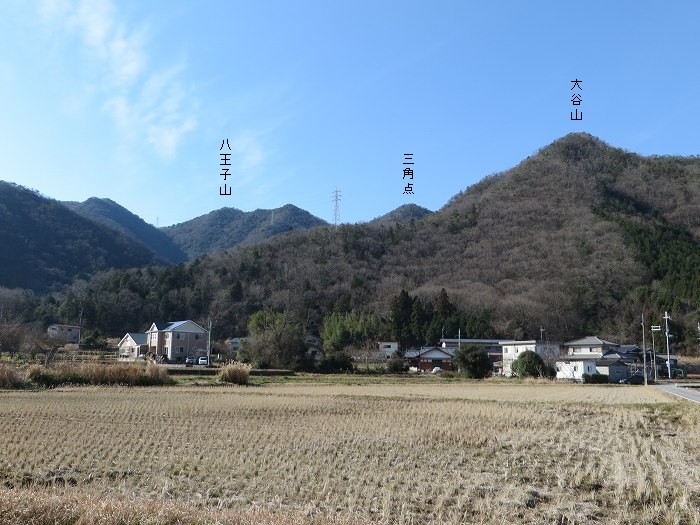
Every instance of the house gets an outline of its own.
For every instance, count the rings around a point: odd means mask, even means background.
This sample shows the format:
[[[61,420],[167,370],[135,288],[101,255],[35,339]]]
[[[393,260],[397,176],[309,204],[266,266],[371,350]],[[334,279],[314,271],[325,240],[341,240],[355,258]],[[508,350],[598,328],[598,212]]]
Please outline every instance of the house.
[[[307,335],[304,339],[304,344],[307,350],[307,354],[309,358],[316,362],[320,361],[323,357],[324,354],[323,349],[323,343],[320,337],[313,335]]]
[[[630,374],[630,370],[628,364],[618,359],[609,359],[589,357],[578,357],[566,356],[559,359],[555,364],[556,370],[556,378],[571,380],[582,382],[584,374],[592,375],[597,374],[607,375],[609,383],[617,383],[622,379],[627,378]]]
[[[420,371],[431,371],[437,367],[443,370],[448,371],[453,370],[452,357],[456,348],[436,347],[422,347],[421,349],[407,350],[404,356],[408,363],[409,367],[413,367]]]
[[[637,345],[619,345],[617,348],[608,350],[603,352],[602,357],[605,359],[618,359],[627,362],[640,362],[643,360],[642,349]],[[651,359],[651,355],[648,350],[648,358]]]
[[[582,358],[571,358],[558,360],[555,364],[557,379],[566,379],[583,382],[583,374],[592,375],[596,373],[595,357]]]
[[[597,359],[601,358],[606,351],[619,349],[620,345],[616,343],[599,338],[596,336],[588,336],[580,339],[564,343],[565,353],[571,356],[586,358],[592,358]]]
[[[234,337],[229,340],[229,356],[231,359],[235,359],[240,348],[244,345],[250,344],[252,342],[252,338],[248,337]]]
[[[545,362],[554,362],[560,355],[560,344],[555,342],[532,340],[526,340],[522,341],[501,341],[499,344],[502,350],[502,371],[503,375],[512,376],[512,363],[518,358],[520,354],[526,351],[533,351],[542,357]]]
[[[440,341],[441,347],[454,350],[461,346],[478,346],[483,348],[487,353],[492,364],[494,365],[502,360],[502,350],[500,340],[494,339],[473,339],[451,338],[441,338]]]
[[[399,343],[396,341],[378,341],[378,349],[377,358],[380,359],[389,360],[395,352],[397,352],[399,348]]]
[[[148,339],[146,333],[136,333],[132,332],[126,334],[121,340],[118,345],[119,351],[118,356],[118,360],[123,361],[133,361],[144,356],[148,351]]]
[[[191,320],[162,323],[153,323],[146,333],[147,338],[148,352],[156,356],[160,356],[167,361],[178,362],[184,362],[187,356],[191,355],[198,357],[208,355],[208,331]]]
[[[79,326],[58,324],[53,324],[48,327],[47,332],[49,336],[61,339],[67,343],[76,344],[80,343],[80,332],[81,328]]]

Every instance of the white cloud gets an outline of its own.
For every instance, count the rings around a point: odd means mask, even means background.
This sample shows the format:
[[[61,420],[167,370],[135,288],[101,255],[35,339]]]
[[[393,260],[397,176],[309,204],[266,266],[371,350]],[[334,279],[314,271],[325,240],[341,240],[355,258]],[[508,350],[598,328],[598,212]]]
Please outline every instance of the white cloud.
[[[131,141],[139,140],[148,144],[161,156],[167,158],[172,157],[185,136],[197,126],[197,119],[185,93],[181,78],[184,68],[179,66],[168,69],[147,71],[149,59],[146,49],[146,31],[144,27],[130,31],[121,19],[114,3],[110,0],[41,0],[38,10],[41,16],[48,21],[62,23],[65,29],[79,36],[88,50],[104,65],[97,74],[105,97],[104,108],[113,119],[124,139]]]

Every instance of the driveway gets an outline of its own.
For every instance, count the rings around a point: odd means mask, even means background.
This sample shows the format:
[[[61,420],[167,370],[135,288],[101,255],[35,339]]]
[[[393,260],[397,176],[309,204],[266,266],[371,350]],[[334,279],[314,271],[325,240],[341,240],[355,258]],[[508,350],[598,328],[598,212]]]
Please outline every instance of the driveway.
[[[673,395],[695,402],[700,403],[700,388],[686,388],[683,386],[689,386],[682,383],[677,383],[673,384],[669,383],[670,384],[661,384],[655,385],[655,388],[659,389]],[[697,384],[692,386],[698,386]]]

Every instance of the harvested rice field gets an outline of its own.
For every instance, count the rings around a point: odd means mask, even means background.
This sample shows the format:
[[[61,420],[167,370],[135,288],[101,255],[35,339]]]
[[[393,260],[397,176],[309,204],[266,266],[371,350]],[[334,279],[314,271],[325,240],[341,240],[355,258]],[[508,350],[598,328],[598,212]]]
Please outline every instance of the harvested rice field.
[[[700,411],[698,406],[662,393],[652,387],[447,382],[416,384],[272,384],[255,387],[79,387],[37,391],[0,391],[0,523],[68,524],[115,523],[363,524],[484,523],[582,524],[595,523],[700,523],[700,440]]]

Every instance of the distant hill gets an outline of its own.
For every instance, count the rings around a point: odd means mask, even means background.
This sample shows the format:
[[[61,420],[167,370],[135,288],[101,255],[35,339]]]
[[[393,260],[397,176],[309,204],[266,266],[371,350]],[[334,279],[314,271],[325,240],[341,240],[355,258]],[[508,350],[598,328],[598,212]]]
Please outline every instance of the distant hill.
[[[235,208],[222,208],[186,222],[167,227],[161,229],[191,260],[203,254],[230,249],[234,247],[263,241],[281,233],[293,230],[304,230],[319,226],[326,226],[326,222],[291,204],[272,210],[259,209],[251,212],[244,212]]]
[[[388,225],[396,223],[408,223],[412,220],[419,220],[433,213],[429,210],[416,204],[405,204],[381,216],[369,221],[369,224],[380,225]]]
[[[25,188],[8,182],[0,181],[0,260],[0,286],[28,288],[37,291],[45,291],[73,281],[78,278],[87,278],[95,272],[111,268],[128,268],[163,262],[146,248],[120,233],[83,217],[72,211],[57,201],[49,199]]]
[[[155,253],[164,260],[173,263],[184,262],[187,258],[185,254],[167,235],[157,228],[147,223],[139,217],[110,199],[93,197],[83,202],[63,202],[67,207],[86,218],[114,229],[136,240]]]

